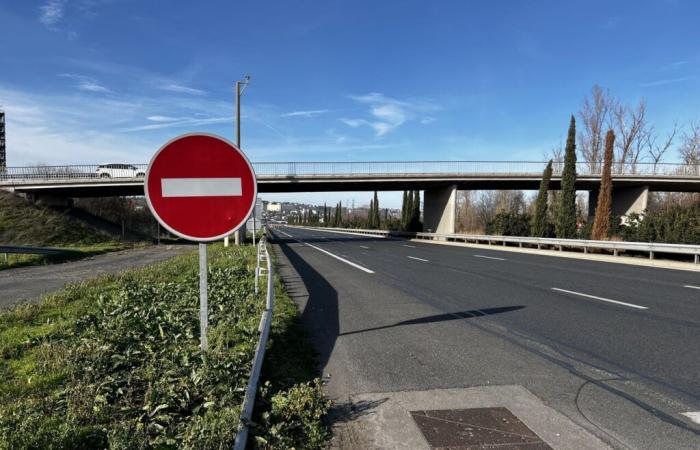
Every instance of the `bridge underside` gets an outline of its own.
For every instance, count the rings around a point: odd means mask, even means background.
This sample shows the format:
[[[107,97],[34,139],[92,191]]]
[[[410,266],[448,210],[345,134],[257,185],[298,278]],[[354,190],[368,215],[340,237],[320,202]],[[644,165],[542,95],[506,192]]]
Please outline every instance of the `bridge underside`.
[[[440,189],[453,186],[460,190],[535,190],[539,188],[540,178],[536,176],[511,176],[505,177],[483,176],[421,176],[383,177],[377,176],[364,178],[362,177],[258,177],[258,191],[264,193],[319,192],[350,191],[391,191]],[[129,180],[112,179],[107,181],[95,180],[62,180],[35,182],[0,183],[0,187],[28,194],[48,195],[58,197],[98,197],[143,195],[143,181],[139,179]],[[651,191],[686,192],[700,192],[700,178],[693,179],[670,177],[651,177],[618,176],[613,179],[614,188],[625,189],[645,186]],[[600,177],[584,177],[577,178],[577,190],[597,191],[600,181]],[[560,178],[552,178],[549,189],[560,189]]]

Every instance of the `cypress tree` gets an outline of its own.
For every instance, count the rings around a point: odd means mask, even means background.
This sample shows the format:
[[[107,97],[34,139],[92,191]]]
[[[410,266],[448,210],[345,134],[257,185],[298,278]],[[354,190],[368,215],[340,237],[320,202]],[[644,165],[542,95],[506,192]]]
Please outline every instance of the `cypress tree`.
[[[342,225],[342,202],[339,201],[336,210],[335,226],[337,227],[341,227]]]
[[[420,223],[420,192],[421,191],[417,190],[413,192],[413,200],[411,206],[412,206],[410,220],[410,231],[419,231]]]
[[[598,195],[597,203],[592,231],[591,238],[595,240],[601,240],[607,238],[610,230],[611,222],[612,185],[611,174],[615,136],[613,131],[609,130],[606,135],[605,145],[604,162],[601,177],[600,189]]]
[[[401,221],[400,225],[402,229],[406,229],[405,228],[407,221],[407,202],[408,204],[407,197],[407,191],[403,191],[403,196],[401,212]]]
[[[326,203],[324,202],[323,214],[323,218],[324,226],[328,226],[328,222],[327,207]]]
[[[369,208],[367,221],[368,227],[370,229],[374,228],[374,207],[373,200],[370,200],[370,204]]]
[[[378,195],[377,191],[374,191],[373,209],[372,211],[373,219],[373,224],[375,228],[381,228],[381,221],[379,213],[379,206]]]
[[[576,137],[575,120],[573,114],[571,117],[565,151],[564,164],[562,175],[560,199],[557,213],[556,232],[557,238],[572,238],[576,237],[576,190],[575,186],[576,178],[576,145],[575,141]]]
[[[405,217],[402,226],[404,230],[410,230],[411,221],[413,212],[413,198],[412,191],[407,191],[406,196]]]
[[[550,160],[544,170],[536,202],[535,211],[531,224],[531,235],[535,237],[543,237],[546,235],[547,225],[547,205],[549,184],[552,174],[552,160]]]

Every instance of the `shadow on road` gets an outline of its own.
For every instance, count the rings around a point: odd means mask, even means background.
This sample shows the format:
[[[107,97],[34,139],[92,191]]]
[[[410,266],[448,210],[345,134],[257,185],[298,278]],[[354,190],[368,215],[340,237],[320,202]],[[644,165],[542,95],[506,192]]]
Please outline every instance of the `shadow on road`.
[[[293,267],[298,276],[285,275],[284,280],[285,288],[292,299],[303,308],[301,316],[301,321],[311,336],[311,339],[318,354],[318,366],[321,371],[326,366],[339,334],[338,294],[336,290],[327,282],[325,278],[302,259],[289,245],[293,240],[276,234],[274,241]]]
[[[441,314],[402,321],[394,324],[341,333],[340,336],[343,336],[384,329],[407,325],[411,325],[441,322],[446,321],[466,319],[477,317],[504,313],[519,310],[525,308],[525,306],[508,306],[506,307],[500,307],[479,309],[467,311]]]

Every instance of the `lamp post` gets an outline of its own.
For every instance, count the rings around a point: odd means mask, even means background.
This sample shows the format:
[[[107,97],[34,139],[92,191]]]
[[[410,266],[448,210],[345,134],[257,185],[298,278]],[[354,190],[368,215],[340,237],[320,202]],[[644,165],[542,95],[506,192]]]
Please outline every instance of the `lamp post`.
[[[241,131],[240,122],[241,124],[240,115],[240,99],[243,92],[250,82],[250,76],[246,75],[242,81],[240,80],[236,81],[235,88],[235,109],[236,125],[235,129],[236,139],[236,146],[241,150],[241,140],[240,129]],[[240,245],[240,230],[235,230],[234,235],[235,245]],[[228,246],[228,237],[225,237],[223,245]],[[253,218],[255,218],[255,206],[253,212]],[[254,230],[253,236],[255,236],[255,230]],[[254,241],[255,244],[255,237],[253,237]]]

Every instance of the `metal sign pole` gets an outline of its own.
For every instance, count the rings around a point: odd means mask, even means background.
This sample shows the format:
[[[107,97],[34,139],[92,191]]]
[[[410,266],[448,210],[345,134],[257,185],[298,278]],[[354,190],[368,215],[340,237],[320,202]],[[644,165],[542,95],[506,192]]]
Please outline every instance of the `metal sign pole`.
[[[208,344],[207,338],[208,318],[208,296],[207,273],[208,269],[207,260],[207,245],[204,243],[199,243],[199,263],[200,279],[199,283],[200,305],[200,347],[202,351],[207,350]]]
[[[256,205],[253,208],[252,220],[253,224],[253,237],[252,239],[253,245],[255,248],[256,242],[256,220],[255,216],[256,212]],[[257,204],[257,199],[255,199],[256,204]]]

